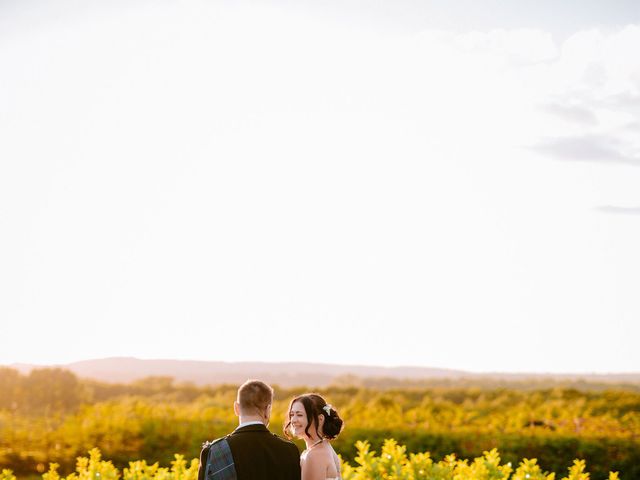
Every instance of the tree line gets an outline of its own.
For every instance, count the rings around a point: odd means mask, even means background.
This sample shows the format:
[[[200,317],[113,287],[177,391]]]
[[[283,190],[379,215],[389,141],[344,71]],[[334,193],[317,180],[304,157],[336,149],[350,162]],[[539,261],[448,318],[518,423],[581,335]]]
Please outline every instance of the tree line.
[[[335,406],[346,421],[346,428],[333,445],[345,460],[353,461],[358,454],[355,447],[357,441],[366,439],[373,448],[379,449],[387,438],[394,438],[412,452],[428,451],[438,460],[454,452],[460,458],[477,458],[484,452],[498,447],[505,461],[516,462],[523,458],[536,458],[545,469],[559,472],[577,458],[585,458],[594,476],[617,470],[640,478],[640,394],[632,391],[608,390],[580,390],[559,387],[535,390],[500,388],[420,387],[385,389],[335,385],[318,391]],[[23,375],[12,369],[0,369],[0,466],[22,474],[40,472],[56,461],[64,473],[73,470],[75,458],[97,446],[120,468],[136,457],[166,463],[178,452],[189,458],[196,457],[203,441],[226,434],[237,424],[232,409],[237,385],[199,387],[175,383],[170,377],[152,377],[128,384],[110,384],[77,378],[73,373],[58,369],[42,369]],[[309,388],[280,388],[276,387],[271,430],[280,434],[289,399]]]

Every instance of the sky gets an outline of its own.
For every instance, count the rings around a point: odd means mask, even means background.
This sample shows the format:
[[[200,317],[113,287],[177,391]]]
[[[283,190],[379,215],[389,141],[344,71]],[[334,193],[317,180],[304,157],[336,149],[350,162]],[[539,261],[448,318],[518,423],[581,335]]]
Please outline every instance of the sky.
[[[395,1],[261,1],[1,1],[0,7],[0,365],[18,362],[52,364],[115,356],[235,361],[296,361],[389,366],[412,365],[486,372],[640,372],[640,187],[640,5],[635,1]]]

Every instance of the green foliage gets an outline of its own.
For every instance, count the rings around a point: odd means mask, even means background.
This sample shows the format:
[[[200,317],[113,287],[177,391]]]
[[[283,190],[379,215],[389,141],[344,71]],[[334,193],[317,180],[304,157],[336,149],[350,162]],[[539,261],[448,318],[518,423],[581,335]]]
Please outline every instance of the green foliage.
[[[594,478],[600,479],[605,478],[610,470],[624,471],[623,480],[634,480],[640,477],[640,443],[633,439],[578,438],[574,436],[552,435],[548,436],[507,434],[501,435],[478,432],[466,434],[460,433],[446,433],[432,434],[426,431],[384,430],[359,430],[355,432],[347,428],[334,444],[337,451],[347,460],[352,461],[357,455],[356,449],[344,443],[352,439],[366,438],[373,449],[381,449],[385,438],[395,438],[411,452],[430,451],[432,458],[444,458],[449,452],[456,452],[459,458],[475,458],[494,448],[499,449],[505,461],[517,465],[520,458],[537,458],[537,463],[549,471],[562,472],[576,457],[586,459]]]
[[[468,459],[467,467],[458,466],[460,476],[465,468],[481,471],[473,462],[497,448],[507,464],[517,465],[522,458],[537,459],[523,475],[538,475],[544,470],[561,473],[576,458],[586,459],[594,479],[605,479],[610,470],[624,472],[622,480],[640,478],[640,393],[632,391],[585,391],[561,388],[525,391],[500,388],[496,389],[444,387],[388,389],[383,390],[336,386],[319,390],[335,405],[346,422],[346,428],[333,444],[342,458],[355,465],[361,452],[354,446],[358,440],[367,439],[370,450],[383,450],[387,438],[395,438],[402,447],[410,466],[421,465],[414,474],[434,468],[444,476],[443,464],[431,459],[442,459],[454,451],[459,459]],[[53,369],[34,370],[29,376],[20,375],[14,370],[0,368],[0,465],[10,468],[19,475],[42,472],[47,464],[54,462],[62,472],[69,473],[74,469],[74,459],[96,446],[120,469],[125,469],[131,458],[144,458],[151,462],[140,474],[149,475],[154,464],[169,464],[177,451],[189,458],[198,455],[202,442],[227,434],[238,423],[232,409],[237,386],[199,387],[175,384],[169,377],[153,377],[126,385],[115,385],[78,379],[69,372]],[[307,388],[283,389],[276,387],[276,400],[273,406],[272,431],[280,433],[289,399]]]
[[[503,464],[497,449],[493,449],[470,461],[456,458],[452,453],[439,461],[434,461],[429,452],[407,454],[406,446],[400,445],[392,438],[384,441],[379,455],[372,451],[369,443],[361,440],[355,445],[357,452],[354,465],[342,460],[342,480],[555,480],[555,474],[543,471],[535,459],[523,459],[516,469],[512,468],[511,463]],[[96,448],[89,451],[89,457],[78,457],[75,472],[63,478],[58,474],[58,464],[52,463],[48,472],[42,475],[42,480],[197,480],[198,459],[187,462],[182,455],[176,454],[170,468],[160,467],[158,463],[149,464],[144,460],[131,461],[121,472],[109,461],[103,461],[100,450]],[[585,470],[585,461],[576,459],[568,471],[568,475],[560,480],[589,480],[589,475]],[[0,480],[16,480],[9,470],[3,470]],[[608,480],[619,480],[617,472],[610,472]]]
[[[437,462],[433,461],[429,452],[407,455],[405,446],[400,446],[394,439],[386,439],[383,444],[380,455],[372,451],[368,442],[360,442],[356,444],[357,454],[355,459],[356,467],[343,461],[342,470],[343,480],[537,480],[555,480],[555,473],[544,472],[535,459],[524,459],[514,471],[510,463],[502,464],[498,450],[485,451],[483,455],[470,461],[458,459],[452,454]],[[585,461],[575,460],[573,466],[569,468],[569,474],[561,480],[589,480],[589,474],[585,472]],[[618,480],[618,472],[609,472],[609,480]]]
[[[470,464],[467,460],[458,460],[452,453],[439,462],[434,462],[428,452],[406,455],[406,446],[400,446],[394,439],[386,439],[379,456],[370,450],[369,442],[357,442],[356,447],[358,454],[355,459],[357,466],[353,467],[347,463],[343,463],[343,480],[376,480],[380,479],[409,480],[416,480],[420,479],[429,480],[508,480],[512,470],[511,465],[500,465],[500,457],[496,449],[484,453],[482,457],[475,458]]]
[[[199,463],[197,459],[193,459],[188,464],[183,455],[175,454],[170,468],[160,467],[158,463],[148,464],[145,460],[141,460],[129,462],[129,466],[123,469],[122,473],[115,467],[111,461],[103,461],[101,451],[96,448],[89,450],[89,457],[77,457],[76,471],[65,477],[61,477],[58,472],[59,464],[51,463],[48,471],[42,475],[43,480],[165,480],[197,480],[198,467]],[[15,477],[0,477],[0,480],[15,480]]]
[[[149,466],[144,460],[129,463],[129,467],[123,470],[123,480],[197,480],[198,468],[199,463],[197,459],[192,459],[188,466],[184,456],[179,454],[175,454],[175,460],[171,462],[171,468],[159,467],[157,462]]]
[[[0,472],[0,480],[16,480],[16,477],[14,476],[12,471],[8,469],[2,469]]]

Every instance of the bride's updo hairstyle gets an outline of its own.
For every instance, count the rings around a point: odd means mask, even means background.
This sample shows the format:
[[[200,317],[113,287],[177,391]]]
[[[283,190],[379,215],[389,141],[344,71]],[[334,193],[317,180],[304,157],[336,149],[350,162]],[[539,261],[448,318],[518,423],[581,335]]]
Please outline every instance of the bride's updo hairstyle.
[[[290,403],[285,420],[285,424],[283,429],[285,436],[291,439],[290,429],[291,425],[290,413],[294,403],[299,402],[303,405],[306,413],[308,423],[305,432],[307,436],[310,436],[309,429],[312,423],[320,436],[329,439],[335,439],[343,429],[344,423],[333,406],[327,403],[325,399],[318,394],[312,393],[308,393],[293,398]],[[319,419],[320,415],[324,416],[324,423],[322,427],[322,432],[320,432]]]

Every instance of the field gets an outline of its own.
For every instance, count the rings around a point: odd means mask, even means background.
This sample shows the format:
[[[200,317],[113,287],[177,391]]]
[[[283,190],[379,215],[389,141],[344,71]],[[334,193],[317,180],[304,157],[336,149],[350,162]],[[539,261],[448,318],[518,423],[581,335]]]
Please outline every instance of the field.
[[[616,470],[622,480],[640,479],[640,393],[634,388],[606,390],[554,387],[533,389],[516,386],[511,388],[449,387],[400,387],[390,389],[336,386],[321,391],[346,420],[346,428],[333,445],[345,461],[344,480],[383,478],[417,478],[445,479],[496,478],[529,479],[548,478],[544,472],[555,473],[555,478],[583,479],[581,470],[589,471],[593,480],[605,479]],[[58,473],[48,472],[50,463],[57,463],[60,475],[67,476],[77,468],[76,461],[95,447],[126,480],[148,478],[189,480],[191,461],[178,474],[155,466],[156,473],[139,473],[157,462],[167,468],[172,461],[196,458],[203,441],[228,433],[237,424],[231,408],[237,386],[200,387],[174,384],[170,378],[157,377],[122,386],[82,380],[63,370],[36,370],[26,377],[11,369],[0,369],[0,468],[6,470],[1,480],[44,474],[46,480],[57,480]],[[277,389],[270,429],[279,434],[289,398],[308,389]],[[145,459],[135,465],[138,473],[132,474],[130,460]],[[97,450],[92,450],[94,464],[99,465]]]

